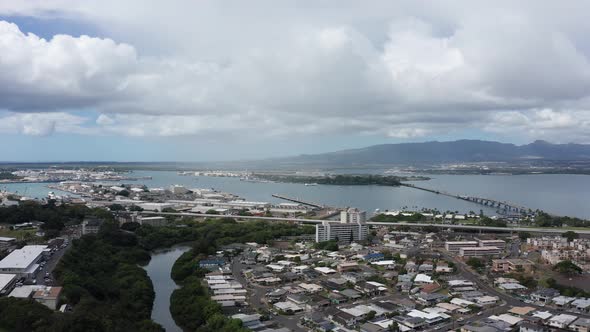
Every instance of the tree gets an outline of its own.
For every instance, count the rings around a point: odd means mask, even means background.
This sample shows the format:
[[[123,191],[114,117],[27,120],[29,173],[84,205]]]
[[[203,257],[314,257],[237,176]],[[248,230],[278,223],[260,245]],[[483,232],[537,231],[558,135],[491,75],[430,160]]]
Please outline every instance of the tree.
[[[124,189],[117,193],[117,195],[127,197],[131,194],[130,193],[128,190]]]
[[[470,257],[467,261],[466,264],[470,266],[474,269],[479,270],[485,267],[485,264],[481,261],[483,260],[474,257]]]
[[[558,263],[553,267],[553,270],[566,275],[573,275],[582,273],[582,269],[570,260],[566,260]]]
[[[573,231],[568,231],[564,233],[561,236],[567,239],[569,241],[567,242],[571,242],[575,239],[579,238],[579,234]]]
[[[521,241],[525,241],[532,236],[531,235],[529,232],[520,232],[519,231],[518,236]]]
[[[116,204],[112,204],[108,206],[109,210],[114,211],[124,211],[125,209],[125,207],[123,205],[114,203]]]
[[[394,321],[394,322],[391,323],[388,327],[388,331],[391,332],[397,332],[399,331],[399,327],[398,323]]]

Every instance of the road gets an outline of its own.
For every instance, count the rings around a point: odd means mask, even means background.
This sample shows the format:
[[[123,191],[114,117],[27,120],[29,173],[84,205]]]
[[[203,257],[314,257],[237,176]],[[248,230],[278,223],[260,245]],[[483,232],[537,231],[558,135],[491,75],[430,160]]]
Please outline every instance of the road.
[[[518,227],[497,227],[473,225],[436,224],[432,223],[415,223],[407,221],[393,222],[372,222],[370,221],[365,224],[375,226],[397,226],[418,227],[420,228],[429,226],[434,227],[448,229],[459,229],[474,230],[482,232],[488,231],[501,232],[526,232],[533,233],[556,234],[562,234],[565,230],[561,228]],[[227,217],[239,220],[253,220],[282,221],[295,222],[311,224],[319,224],[327,220],[293,218],[275,217],[247,216],[241,216],[231,215],[227,216],[212,214],[169,212],[143,211],[142,214],[153,215],[161,215],[182,216],[206,218],[214,218]],[[575,230],[576,233],[581,234],[590,235],[590,230],[581,230]],[[119,212],[122,213],[133,213],[131,212]],[[340,221],[331,221],[335,223]]]
[[[269,309],[264,299],[267,292],[271,291],[274,287],[267,287],[249,284],[241,272],[249,267],[241,263],[241,257],[239,256],[233,259],[231,264],[232,274],[235,280],[241,283],[248,290],[249,296],[248,298],[249,306],[255,309],[265,310]],[[285,315],[278,315],[270,317],[272,320],[293,331],[300,332],[306,332],[307,330],[299,325],[300,318],[305,314],[300,312],[299,314],[287,316]]]
[[[506,311],[509,307],[520,306],[528,306],[536,309],[545,311],[549,310],[554,311],[561,311],[557,308],[541,306],[533,303],[526,303],[522,300],[500,291],[489,285],[490,281],[482,280],[480,276],[474,272],[464,263],[446,252],[441,250],[442,256],[446,259],[454,262],[461,277],[473,282],[482,290],[491,295],[496,296],[506,304],[498,308],[504,307]],[[579,317],[590,318],[590,315],[576,312],[568,312]]]
[[[40,268],[36,275],[36,285],[44,285],[46,284],[44,279],[47,273],[51,274],[59,261],[63,257],[64,253],[68,250],[71,245],[71,242],[64,249],[60,248],[51,255],[43,268]],[[50,279],[54,280],[52,275]],[[50,283],[46,285],[51,285]]]

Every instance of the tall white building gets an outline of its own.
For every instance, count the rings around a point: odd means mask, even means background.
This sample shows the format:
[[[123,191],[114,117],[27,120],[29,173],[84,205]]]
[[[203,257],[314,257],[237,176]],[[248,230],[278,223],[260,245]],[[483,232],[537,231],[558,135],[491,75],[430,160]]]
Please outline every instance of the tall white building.
[[[355,209],[349,209],[346,211],[341,211],[341,218],[340,222],[334,222],[324,221],[320,224],[316,225],[316,242],[321,242],[333,240],[337,240],[338,242],[347,243],[365,240],[368,233],[368,225],[366,225],[366,212]]]
[[[340,213],[341,218],[340,222],[343,223],[365,223],[366,221],[366,211],[361,211],[355,208],[350,208],[345,211],[341,211],[341,215]]]

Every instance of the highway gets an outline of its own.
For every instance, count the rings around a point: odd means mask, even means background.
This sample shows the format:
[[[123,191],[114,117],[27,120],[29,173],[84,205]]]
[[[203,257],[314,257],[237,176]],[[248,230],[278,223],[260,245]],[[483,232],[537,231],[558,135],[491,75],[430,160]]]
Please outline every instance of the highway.
[[[527,232],[532,233],[561,234],[569,229],[555,228],[523,227],[497,227],[473,225],[440,224],[426,223],[418,223],[399,221],[401,222],[372,222],[370,221],[365,224],[373,226],[392,226],[423,227],[431,226],[446,229],[460,229],[481,231],[510,232]],[[228,215],[230,216],[211,214],[192,213],[182,212],[166,212],[144,211],[141,214],[160,215],[183,216],[189,217],[214,218],[227,217],[242,220],[256,220],[279,221],[296,222],[310,224],[319,224],[327,220],[275,217],[247,216]],[[575,233],[590,235],[590,229],[586,230],[575,229]],[[337,223],[340,221],[328,221]]]

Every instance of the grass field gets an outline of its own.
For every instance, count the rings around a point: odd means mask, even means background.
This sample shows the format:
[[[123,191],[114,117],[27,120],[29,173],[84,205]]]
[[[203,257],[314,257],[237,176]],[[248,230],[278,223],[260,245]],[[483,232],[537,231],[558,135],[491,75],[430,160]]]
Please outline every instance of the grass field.
[[[4,229],[0,229],[0,237],[12,237],[18,239],[16,240],[20,240],[28,238],[35,238],[36,236],[35,237],[36,230],[32,229],[33,230],[11,230],[7,228],[2,228]]]

